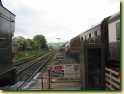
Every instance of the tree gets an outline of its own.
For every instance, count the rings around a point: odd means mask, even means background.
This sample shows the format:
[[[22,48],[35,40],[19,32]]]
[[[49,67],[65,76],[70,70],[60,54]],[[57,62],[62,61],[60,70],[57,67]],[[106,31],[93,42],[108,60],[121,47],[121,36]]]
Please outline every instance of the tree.
[[[29,43],[28,49],[33,50],[35,49],[35,44],[33,40],[31,39],[27,39],[28,45]]]
[[[14,37],[13,40],[14,42],[18,44],[18,50],[22,51],[26,50],[29,45],[27,41],[24,37],[20,36],[16,36],[18,37]]]
[[[37,49],[41,50],[42,49],[48,49],[48,47],[46,43],[47,43],[47,42],[44,36],[42,35],[35,35],[33,39],[35,45]]]

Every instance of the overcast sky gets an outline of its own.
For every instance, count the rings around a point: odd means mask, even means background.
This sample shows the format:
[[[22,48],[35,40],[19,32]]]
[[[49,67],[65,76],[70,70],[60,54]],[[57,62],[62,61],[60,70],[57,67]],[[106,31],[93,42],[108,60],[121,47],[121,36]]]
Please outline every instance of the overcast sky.
[[[50,42],[57,42],[59,41],[55,38],[60,38],[60,41],[69,41],[70,39],[83,32],[87,29],[96,24],[100,22],[104,18],[111,15],[116,13],[120,11],[120,0],[2,0],[4,6],[16,15],[16,23],[14,36],[23,36],[26,38],[33,38],[33,36],[37,34],[41,34],[45,36],[47,40],[48,44]]]

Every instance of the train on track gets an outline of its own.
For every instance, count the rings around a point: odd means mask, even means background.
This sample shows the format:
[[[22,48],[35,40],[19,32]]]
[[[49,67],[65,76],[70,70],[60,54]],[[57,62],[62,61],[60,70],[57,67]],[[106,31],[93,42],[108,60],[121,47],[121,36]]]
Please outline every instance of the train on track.
[[[12,60],[12,38],[15,28],[15,15],[3,6],[1,0],[0,1],[0,86],[4,86],[14,84],[16,83],[16,69],[17,68],[13,67]]]
[[[106,66],[109,67],[113,68],[116,67],[116,68],[120,66],[120,12],[117,13],[113,15],[103,19],[100,23],[94,26],[93,26],[84,32],[75,37],[70,40],[70,43],[67,44],[65,48],[66,53],[68,53],[72,55],[78,60],[80,60],[80,50],[82,45],[104,45],[106,62]]]

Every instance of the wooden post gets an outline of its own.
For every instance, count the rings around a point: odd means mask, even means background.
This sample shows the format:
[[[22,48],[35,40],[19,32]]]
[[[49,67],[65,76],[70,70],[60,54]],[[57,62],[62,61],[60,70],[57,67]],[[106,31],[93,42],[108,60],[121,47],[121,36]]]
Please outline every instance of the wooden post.
[[[43,77],[41,77],[41,79],[42,89],[43,91]]]
[[[52,76],[50,71],[50,82],[52,82]]]
[[[46,74],[45,82],[45,86],[46,90],[48,86],[48,80],[47,82],[48,78],[48,74]]]
[[[50,75],[50,70],[48,70],[48,89],[51,89],[50,82],[50,78],[51,80]]]

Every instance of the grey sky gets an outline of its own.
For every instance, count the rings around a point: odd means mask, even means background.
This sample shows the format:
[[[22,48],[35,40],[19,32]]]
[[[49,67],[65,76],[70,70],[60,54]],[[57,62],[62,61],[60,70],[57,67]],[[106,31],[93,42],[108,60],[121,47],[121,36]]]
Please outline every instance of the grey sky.
[[[25,37],[26,38],[31,38],[35,35],[37,34],[41,34],[45,36],[48,42],[57,42],[59,41],[55,38],[60,38],[60,41],[69,41],[70,39],[83,32],[87,29],[94,25],[98,23],[104,18],[111,15],[116,13],[116,12],[120,11],[120,1],[118,0],[2,0],[4,6],[14,13],[16,15],[16,19],[15,36],[19,36],[20,35]]]

